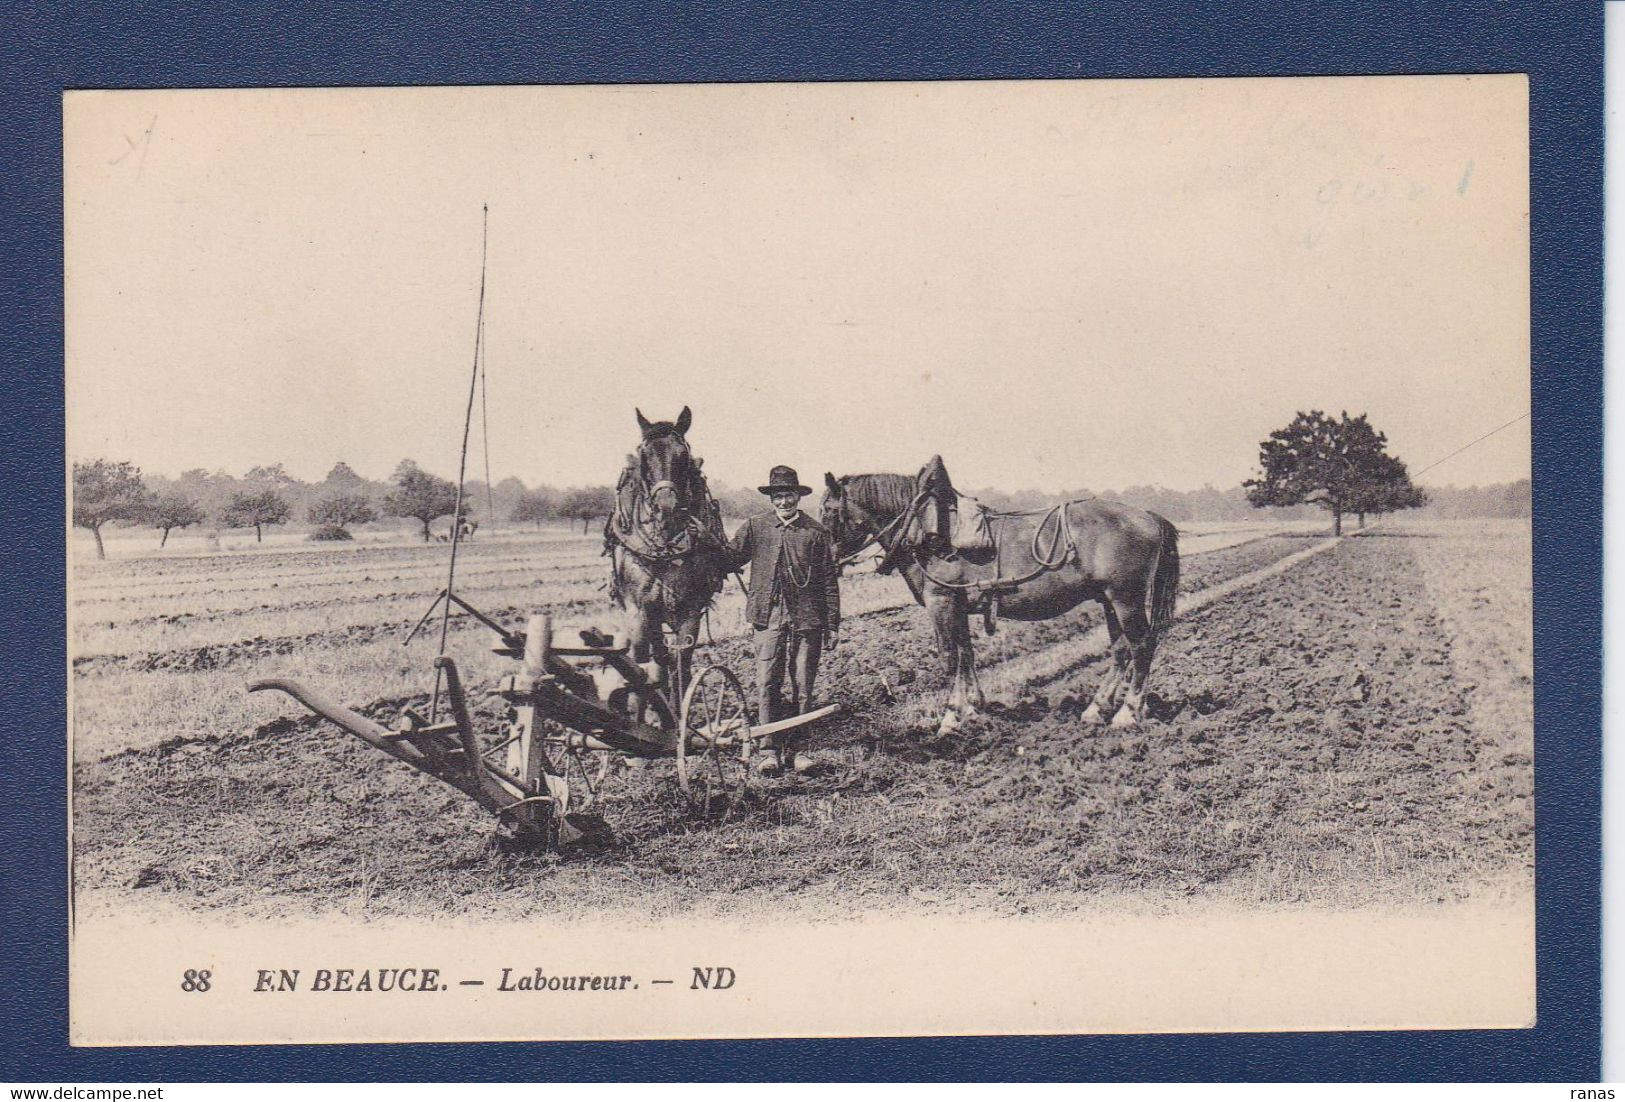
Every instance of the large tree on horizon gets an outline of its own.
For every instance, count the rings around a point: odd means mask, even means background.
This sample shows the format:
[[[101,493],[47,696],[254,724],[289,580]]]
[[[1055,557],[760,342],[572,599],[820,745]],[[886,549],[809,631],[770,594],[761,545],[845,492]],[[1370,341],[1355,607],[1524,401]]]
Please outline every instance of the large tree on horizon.
[[[1422,507],[1429,503],[1427,492],[1412,484],[1406,463],[1396,457],[1384,453],[1373,462],[1367,481],[1356,491],[1350,507],[1357,515],[1360,527],[1364,527],[1367,514],[1381,515],[1405,509]]]
[[[1342,516],[1412,507],[1425,503],[1425,496],[1411,486],[1404,464],[1386,453],[1386,436],[1373,427],[1365,414],[1351,418],[1346,410],[1335,420],[1318,409],[1299,413],[1289,425],[1274,432],[1260,444],[1260,476],[1243,482],[1250,503],[1256,507],[1316,504],[1333,514],[1333,535],[1342,535]]]

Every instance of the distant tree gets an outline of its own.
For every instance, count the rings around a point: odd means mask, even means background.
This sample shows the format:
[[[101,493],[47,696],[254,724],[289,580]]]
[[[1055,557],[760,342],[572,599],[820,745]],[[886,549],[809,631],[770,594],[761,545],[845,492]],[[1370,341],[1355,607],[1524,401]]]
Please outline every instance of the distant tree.
[[[206,519],[206,513],[196,501],[184,494],[171,492],[159,495],[150,504],[147,515],[148,522],[162,532],[160,547],[164,547],[171,530],[203,523]]]
[[[519,506],[521,498],[527,491],[525,484],[520,480],[511,476],[500,480],[493,487],[494,508],[493,517],[510,517]]]
[[[711,481],[709,487],[711,493],[725,516],[731,518],[741,518],[765,511],[768,507],[767,499],[753,488],[735,487],[719,481]]]
[[[592,520],[601,517],[608,517],[615,508],[614,490],[606,486],[596,486],[569,490],[565,495],[558,509],[558,515],[571,519],[580,519],[583,524],[583,533],[587,532]]]
[[[145,516],[150,502],[150,496],[139,469],[127,461],[114,462],[98,459],[89,463],[75,462],[73,466],[73,496],[72,519],[75,526],[89,529],[94,534],[98,560],[106,558],[100,528],[110,521],[138,521]]]
[[[330,536],[339,539],[347,538],[349,525],[369,523],[378,519],[377,511],[364,494],[350,493],[336,493],[323,498],[310,508],[307,513],[308,521],[325,529],[334,529],[345,532],[344,536]]]
[[[430,525],[434,519],[454,513],[457,502],[457,486],[449,481],[424,471],[411,460],[404,460],[396,469],[393,478],[396,488],[384,497],[383,506],[385,512],[392,516],[416,518],[421,524],[424,542],[428,542],[431,536]]]
[[[1431,488],[1427,493],[1429,515],[1445,518],[1482,517],[1511,518],[1529,518],[1532,511],[1530,479],[1521,479],[1513,482],[1486,486],[1460,487],[1449,486]]]
[[[273,489],[255,490],[235,492],[220,515],[220,522],[227,528],[240,528],[253,527],[256,532],[256,542],[263,542],[263,526],[285,524],[291,514],[291,506],[283,496]]]
[[[509,519],[516,523],[532,522],[539,528],[542,521],[549,519],[556,515],[558,504],[557,495],[545,488],[539,488],[534,490],[524,490],[520,496],[517,504],[509,515]]]
[[[1369,424],[1365,414],[1351,419],[1345,410],[1340,419],[1333,419],[1317,409],[1306,413],[1300,412],[1288,426],[1274,432],[1260,444],[1261,477],[1244,481],[1250,503],[1257,507],[1315,504],[1333,514],[1334,535],[1341,535],[1342,516],[1356,511],[1373,483],[1383,478],[1386,438]]]
[[[231,495],[240,486],[233,477],[223,472],[211,473],[201,467],[185,470],[171,487],[174,491],[190,498],[199,504],[207,517],[217,517],[224,509]]]
[[[330,490],[337,490],[354,493],[365,485],[365,481],[345,462],[339,461],[332,467],[323,480],[323,485]]]
[[[270,465],[253,467],[244,475],[244,480],[250,482],[262,482],[280,486],[291,486],[296,484],[297,480],[286,471],[282,462]]]

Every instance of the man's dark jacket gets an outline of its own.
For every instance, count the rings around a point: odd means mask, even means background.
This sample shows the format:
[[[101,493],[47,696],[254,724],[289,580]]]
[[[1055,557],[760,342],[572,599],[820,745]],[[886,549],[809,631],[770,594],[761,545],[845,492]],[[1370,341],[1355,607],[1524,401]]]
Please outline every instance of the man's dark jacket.
[[[782,590],[788,622],[798,630],[837,629],[840,617],[839,589],[832,540],[826,528],[799,510],[788,528],[770,511],[750,517],[735,534],[730,545],[731,565],[736,568],[751,563],[747,616],[753,625],[764,628],[771,619],[775,588]],[[784,570],[779,571],[781,553],[784,557]],[[774,584],[776,573],[779,577],[778,588]]]

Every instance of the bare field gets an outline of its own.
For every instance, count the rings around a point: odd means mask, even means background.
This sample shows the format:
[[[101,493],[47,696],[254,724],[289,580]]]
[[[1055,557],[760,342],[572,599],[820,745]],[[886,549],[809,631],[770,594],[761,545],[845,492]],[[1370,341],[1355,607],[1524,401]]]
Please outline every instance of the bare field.
[[[1093,606],[1044,625],[1006,624],[976,645],[989,680],[1004,691],[981,720],[941,740],[921,721],[944,681],[927,624],[898,580],[857,573],[842,582],[848,626],[821,679],[821,697],[843,700],[848,713],[816,730],[817,772],[760,784],[740,819],[716,826],[692,820],[677,796],[669,762],[611,773],[600,809],[613,834],[566,856],[501,854],[488,845],[491,823],[463,796],[375,752],[281,698],[248,697],[243,682],[254,676],[295,676],[384,721],[426,699],[432,641],[398,642],[444,581],[444,548],[349,548],[324,561],[314,553],[125,561],[79,572],[74,583],[75,861],[78,904],[118,906],[136,896],[231,913],[344,912],[361,916],[633,910],[646,914],[753,907],[962,906],[1017,912],[1117,898],[1337,905],[1460,898],[1494,885],[1533,883],[1528,524],[1407,524],[1353,539],[1185,614],[1167,635],[1152,678],[1152,722],[1130,735],[1082,728],[1076,719],[1104,668],[1074,641],[1099,621]],[[596,540],[481,543],[470,548],[459,590],[507,623],[543,607],[591,616],[606,609]],[[1185,534],[1184,595],[1249,575],[1307,547],[1302,534],[1213,529]],[[749,673],[736,589],[714,610],[706,657]],[[451,645],[477,693],[503,669],[485,629],[460,625]],[[922,670],[916,698],[881,702],[876,671],[887,664]]]

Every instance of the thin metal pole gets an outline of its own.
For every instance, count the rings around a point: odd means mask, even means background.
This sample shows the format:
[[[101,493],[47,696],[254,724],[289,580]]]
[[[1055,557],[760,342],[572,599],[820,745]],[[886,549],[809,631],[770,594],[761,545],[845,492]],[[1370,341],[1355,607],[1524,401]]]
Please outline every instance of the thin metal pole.
[[[494,497],[489,458],[489,423],[486,382],[487,370],[484,337],[484,324],[482,319],[480,331],[480,352],[479,357],[481,409],[482,413],[482,442],[484,455],[485,481],[487,492],[487,525],[493,527],[495,522]]]
[[[481,268],[474,355],[461,449],[446,591],[448,598],[454,592],[454,580],[462,520],[464,482],[475,391],[479,379],[484,328],[483,312],[485,298],[488,237],[488,204],[482,204],[482,235]],[[439,653],[442,657],[446,654],[450,611],[452,602],[448,599],[443,603]],[[438,666],[431,706],[431,723],[437,716],[443,673]]]

